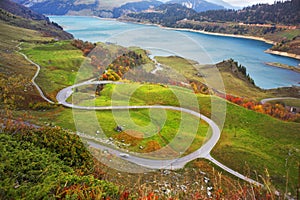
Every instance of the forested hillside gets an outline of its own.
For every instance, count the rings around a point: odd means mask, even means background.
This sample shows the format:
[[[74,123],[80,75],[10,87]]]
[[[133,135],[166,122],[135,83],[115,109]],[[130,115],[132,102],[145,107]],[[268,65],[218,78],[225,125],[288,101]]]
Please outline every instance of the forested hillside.
[[[259,4],[244,8],[241,10],[224,9],[222,10],[212,10],[198,13],[190,11],[187,12],[187,8],[172,4],[168,4],[161,6],[157,7],[154,12],[148,13],[130,14],[129,16],[139,19],[160,22],[171,24],[175,24],[179,20],[184,19],[196,21],[201,22],[238,22],[254,24],[274,24],[295,25],[299,25],[300,21],[300,1],[296,0],[291,0],[293,1],[279,2],[271,5],[267,4]],[[181,15],[181,13],[185,13],[185,16]]]
[[[164,4],[163,3],[159,1],[154,0],[152,1],[148,1],[134,2],[128,3],[119,7],[113,9],[113,17],[116,18],[117,18],[123,15],[134,12],[140,12],[146,10],[150,8],[153,8],[158,6],[162,4]]]
[[[18,3],[19,3],[28,7],[36,12],[43,14],[58,15],[93,15],[108,18],[117,18],[125,14],[138,12],[145,11],[152,9],[162,4],[162,1],[152,0],[117,0],[119,1],[99,0],[90,1],[82,0],[38,0],[40,1],[32,0],[13,0]],[[195,10],[198,12],[210,10],[221,9],[225,8],[217,3],[213,3],[203,0],[172,0],[166,3],[176,3],[181,5]],[[225,3],[221,1],[220,4]],[[229,6],[231,5],[225,4],[223,4]]]
[[[168,3],[176,3],[186,7],[189,8],[193,9],[198,12],[201,12],[209,10],[215,10],[226,9],[223,6],[219,5],[203,0],[172,0],[167,2]]]
[[[172,27],[176,26],[176,23],[181,20],[187,18],[194,16],[197,12],[192,9],[190,9],[178,4],[164,4],[156,8],[154,12],[144,12],[137,14],[133,14],[135,13],[128,14],[128,16],[138,20],[139,21],[145,21],[157,24],[162,24],[160,25]]]
[[[272,24],[298,25],[299,25],[300,21],[300,0],[293,0],[291,1],[281,2],[279,1],[273,5],[265,4],[259,4],[244,8],[241,10],[215,10],[203,12],[195,15],[189,18],[189,19],[197,21],[224,22],[240,22],[254,24],[263,24],[267,23]]]

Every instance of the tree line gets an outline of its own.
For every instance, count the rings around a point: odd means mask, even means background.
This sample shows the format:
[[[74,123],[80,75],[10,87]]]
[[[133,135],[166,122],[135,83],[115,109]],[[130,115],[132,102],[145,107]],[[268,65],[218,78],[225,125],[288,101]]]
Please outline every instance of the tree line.
[[[272,5],[266,4],[257,4],[252,6],[246,7],[241,10],[213,10],[199,13],[195,15],[190,18],[191,20],[202,21],[209,21],[216,22],[214,21],[231,22],[240,22],[250,24],[277,24],[296,25],[300,23],[300,14],[299,9],[300,11],[299,1],[295,0],[290,1],[282,2],[276,2]]]
[[[169,26],[174,27],[178,21],[185,19],[190,20],[202,22],[236,22],[250,24],[274,24],[297,25],[300,23],[300,6],[298,0],[293,0],[284,2],[278,1],[271,5],[267,4],[257,4],[252,6],[246,7],[240,10],[227,9],[219,10],[213,10],[197,13],[196,11],[187,8],[178,4],[165,4],[157,7],[155,12],[147,13],[134,13],[128,14],[128,16],[142,21],[148,21],[152,23],[157,23],[165,26]]]

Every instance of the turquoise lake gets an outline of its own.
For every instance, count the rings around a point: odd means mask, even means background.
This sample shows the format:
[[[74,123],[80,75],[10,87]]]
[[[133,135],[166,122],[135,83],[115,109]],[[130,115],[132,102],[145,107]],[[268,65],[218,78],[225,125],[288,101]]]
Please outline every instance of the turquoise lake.
[[[76,38],[93,42],[110,42],[125,46],[138,46],[145,49],[150,50],[151,54],[164,56],[175,55],[183,57],[197,61],[202,64],[210,64],[215,63],[232,58],[247,68],[247,71],[254,80],[256,85],[262,88],[267,89],[295,85],[300,86],[300,74],[289,70],[269,66],[264,63],[269,62],[276,62],[293,66],[300,67],[300,60],[265,53],[264,51],[273,46],[261,41],[240,38],[211,35],[195,32],[180,30],[167,29],[152,25],[148,25],[120,22],[115,20],[101,19],[93,17],[73,16],[48,16],[51,20],[59,24]]]

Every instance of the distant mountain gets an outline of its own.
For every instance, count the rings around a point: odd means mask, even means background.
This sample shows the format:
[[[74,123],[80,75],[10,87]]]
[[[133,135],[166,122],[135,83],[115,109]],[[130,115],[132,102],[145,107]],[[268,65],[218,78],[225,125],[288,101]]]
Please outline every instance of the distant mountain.
[[[157,7],[151,12],[132,13],[127,15],[128,19],[126,20],[141,21],[148,22],[156,24],[160,24],[164,26],[172,27],[179,21],[193,16],[198,13],[194,10],[186,7],[176,3],[174,4],[163,4]]]
[[[27,8],[9,0],[1,0],[0,3],[0,8],[1,8],[12,14],[28,19],[37,20],[47,20],[47,16],[46,18],[44,15],[34,12],[31,10]]]
[[[224,7],[227,9],[240,9],[240,7],[234,6],[232,6],[232,5],[228,3],[223,1],[224,0],[207,0],[208,2],[223,6]]]
[[[84,0],[14,0],[14,1],[23,5],[37,12],[42,14],[53,15],[94,15],[102,17],[115,18],[128,13],[134,12],[138,12],[149,9],[149,7],[153,7],[158,6],[163,3],[156,0],[117,0],[119,1],[111,0],[113,1],[97,0],[90,1]]]
[[[80,1],[72,0],[14,0],[14,1],[27,7],[38,13],[52,15],[64,15],[71,11],[90,10],[92,13],[92,10],[98,7],[98,1],[93,1],[95,2],[91,4],[87,3],[80,3]]]
[[[193,9],[198,12],[201,12],[209,10],[215,10],[226,9],[223,6],[208,2],[209,1],[201,0],[172,0],[166,3],[176,3],[191,9]]]
[[[163,4],[162,2],[154,0],[150,0],[152,1],[143,1],[139,2],[125,3],[127,4],[120,6],[122,7],[115,8],[113,11],[113,17],[117,18],[123,15],[125,15],[129,13],[145,11],[145,10],[152,9]]]
[[[12,0],[27,7],[38,13],[50,15],[94,15],[102,17],[111,18],[117,18],[123,15],[130,13],[136,12],[140,12],[150,9],[148,8],[154,9],[154,8],[163,4],[162,2],[155,0],[113,0],[109,1],[105,0],[95,0],[91,1],[83,0]],[[224,6],[213,3],[207,1],[217,1],[218,3],[226,5],[227,7],[230,6],[221,0],[172,0],[167,3],[177,3],[181,5],[195,10],[199,12],[210,10],[215,10],[224,9]]]
[[[50,36],[54,37],[58,39],[70,39],[74,37],[70,34],[64,31],[63,30],[58,24],[50,22],[49,18],[48,18],[41,14],[39,14],[21,5],[16,3],[9,0],[1,0],[0,3],[0,20],[4,22],[5,23],[15,26],[29,29],[36,30],[42,33],[46,36]]]

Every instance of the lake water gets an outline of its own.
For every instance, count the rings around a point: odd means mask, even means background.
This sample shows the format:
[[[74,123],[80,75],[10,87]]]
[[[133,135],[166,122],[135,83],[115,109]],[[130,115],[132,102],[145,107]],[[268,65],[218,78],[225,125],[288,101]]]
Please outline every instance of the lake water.
[[[264,51],[272,46],[271,45],[260,41],[238,38],[211,35],[194,32],[178,30],[172,30],[158,27],[158,26],[127,23],[106,19],[101,19],[93,17],[71,16],[48,16],[51,20],[61,25],[64,29],[72,34],[76,38],[93,42],[110,42],[125,46],[138,46],[145,49],[150,50],[153,55],[163,55],[161,56],[176,55],[195,60],[202,64],[215,63],[231,58],[246,67],[249,74],[254,79],[256,86],[267,89],[295,85],[300,86],[300,74],[292,71],[269,66],[263,63],[270,62],[276,62],[298,67],[300,64],[299,60],[265,53]]]

